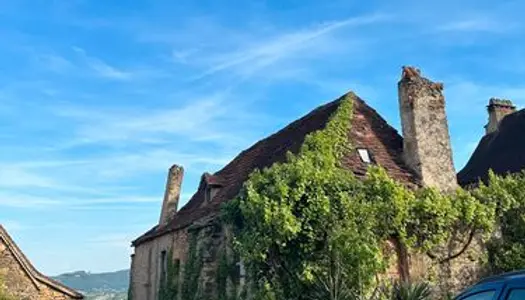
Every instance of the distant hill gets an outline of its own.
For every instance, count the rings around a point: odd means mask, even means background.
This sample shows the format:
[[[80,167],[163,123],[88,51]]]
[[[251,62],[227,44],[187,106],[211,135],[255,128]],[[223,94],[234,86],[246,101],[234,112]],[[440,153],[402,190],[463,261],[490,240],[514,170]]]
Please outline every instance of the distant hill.
[[[80,271],[62,274],[52,278],[68,286],[81,292],[85,295],[87,300],[123,300],[127,299],[127,294],[129,283],[129,270],[121,270],[121,271],[102,273],[89,273],[84,271]]]

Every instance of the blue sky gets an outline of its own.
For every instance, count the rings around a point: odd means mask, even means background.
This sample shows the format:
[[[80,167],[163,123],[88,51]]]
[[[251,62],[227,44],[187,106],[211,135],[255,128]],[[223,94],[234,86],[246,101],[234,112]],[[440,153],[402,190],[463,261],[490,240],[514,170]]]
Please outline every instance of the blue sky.
[[[482,135],[487,118],[485,108],[489,98],[495,96],[510,98],[521,108],[525,102],[525,22],[522,17],[524,1],[367,1],[310,1],[306,0],[230,1],[141,0],[135,1],[71,0],[0,0],[0,220],[34,264],[43,272],[51,275],[80,269],[97,272],[128,268],[130,251],[129,242],[157,222],[168,168],[175,162],[186,168],[182,204],[188,200],[203,172],[217,170],[238,152],[316,107],[352,90],[373,106],[396,128],[400,128],[397,104],[397,84],[403,64],[416,65],[431,79],[444,82],[456,167],[461,168]]]

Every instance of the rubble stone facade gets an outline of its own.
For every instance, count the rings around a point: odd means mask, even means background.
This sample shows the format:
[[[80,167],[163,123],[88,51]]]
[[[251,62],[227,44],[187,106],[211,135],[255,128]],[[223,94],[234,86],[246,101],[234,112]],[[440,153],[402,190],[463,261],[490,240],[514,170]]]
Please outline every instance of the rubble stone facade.
[[[402,78],[399,83],[399,105],[403,132],[404,156],[405,161],[419,176],[424,186],[433,186],[443,190],[454,190],[457,186],[456,174],[453,163],[448,124],[445,109],[445,99],[442,93],[443,84],[433,82],[421,76],[419,70],[411,67],[404,67]]]
[[[3,289],[10,295],[22,300],[59,300],[82,299],[82,295],[48,278],[37,272],[7,234],[7,233],[0,225],[0,278],[3,285]]]

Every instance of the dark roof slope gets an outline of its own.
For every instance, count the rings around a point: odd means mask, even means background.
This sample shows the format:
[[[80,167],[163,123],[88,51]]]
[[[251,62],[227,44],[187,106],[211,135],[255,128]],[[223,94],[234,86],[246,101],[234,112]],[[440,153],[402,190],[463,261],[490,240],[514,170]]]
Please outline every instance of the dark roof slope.
[[[500,123],[498,130],[486,135],[482,138],[474,152],[464,168],[458,174],[458,181],[460,185],[464,186],[477,183],[480,180],[486,182],[488,178],[488,173],[491,168],[497,174],[503,175],[509,173],[515,173],[525,169],[525,109],[506,116]]]
[[[3,240],[7,247],[11,252],[22,268],[27,274],[38,289],[36,282],[39,282],[74,299],[84,299],[83,295],[64,285],[54,280],[49,278],[37,271],[27,258],[18,247],[9,235],[2,225],[0,225],[0,239]]]
[[[252,171],[270,166],[274,163],[285,161],[287,152],[297,153],[307,135],[312,132],[323,129],[345,96],[319,107],[276,133],[260,141],[248,149],[242,152],[227,165],[215,174],[203,176],[201,183],[197,191],[186,205],[180,210],[169,224],[161,228],[154,227],[132,243],[135,246],[154,237],[189,225],[199,218],[217,213],[222,203],[235,197]],[[403,141],[401,136],[374,110],[356,96],[353,96],[354,100],[352,125],[349,131],[349,139],[354,147],[368,149],[376,163],[384,167],[391,176],[409,185],[419,184],[415,176],[404,164],[402,158]],[[343,160],[343,165],[358,175],[364,175],[367,168],[356,152],[351,152]],[[221,186],[211,203],[201,205],[205,200],[205,185],[215,183]]]

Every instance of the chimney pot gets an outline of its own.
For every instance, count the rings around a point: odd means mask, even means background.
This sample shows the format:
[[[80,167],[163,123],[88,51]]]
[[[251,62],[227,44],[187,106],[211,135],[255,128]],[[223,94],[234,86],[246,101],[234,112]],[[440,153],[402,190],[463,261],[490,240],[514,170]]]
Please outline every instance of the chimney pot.
[[[489,99],[489,104],[487,107],[489,118],[487,125],[485,125],[486,134],[494,132],[498,130],[499,124],[503,118],[507,115],[512,113],[516,111],[516,107],[514,105],[511,100],[506,99],[494,98],[495,97]]]

